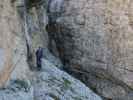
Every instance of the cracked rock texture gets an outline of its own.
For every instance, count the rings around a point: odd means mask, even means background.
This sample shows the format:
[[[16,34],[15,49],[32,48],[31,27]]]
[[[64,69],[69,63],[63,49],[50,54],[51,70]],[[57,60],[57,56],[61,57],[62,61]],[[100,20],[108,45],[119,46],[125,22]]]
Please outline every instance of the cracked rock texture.
[[[16,77],[25,77],[25,73],[29,71],[28,68],[26,61],[26,51],[25,40],[21,29],[21,25],[19,19],[18,14],[16,10],[11,3],[10,0],[1,0],[0,3],[0,36],[0,87],[3,87],[1,86],[6,85],[6,83],[11,76],[12,73],[16,67],[21,68],[21,70],[19,69],[17,73]],[[24,74],[21,74],[22,73]]]
[[[0,100],[30,100],[34,99],[34,97],[38,100],[95,100],[100,100],[102,99],[98,96],[87,87],[89,87],[105,99],[110,100],[132,100],[133,96],[133,25],[133,0],[0,0],[0,88],[2,88],[0,91]],[[35,52],[39,46],[43,47],[44,57],[43,64],[42,62],[43,67],[42,71],[31,70],[30,67],[36,67],[35,62],[30,62],[33,66],[29,66],[29,61],[28,56],[29,55],[26,37],[29,37],[33,60],[35,59]],[[86,86],[78,80],[79,79],[86,84]],[[73,78],[73,77],[68,74],[74,75],[77,79]],[[54,56],[50,53],[54,53]],[[67,71],[69,74],[65,72],[64,71]],[[64,70],[63,72],[60,69]],[[27,32],[27,36],[25,35]]]
[[[39,71],[38,75],[36,75],[37,78],[34,91],[35,95],[35,99],[37,100],[41,100],[46,97],[50,97],[51,99],[49,100],[103,100],[100,97],[95,94],[88,88],[82,83],[78,80],[76,79],[64,72],[59,70],[59,69],[54,66],[56,65],[54,65],[47,60],[43,59],[42,66],[43,64],[43,68],[41,74]]]
[[[32,73],[31,76],[32,78],[29,80],[24,80],[20,79],[15,80],[11,80],[9,85],[5,88],[2,90],[0,90],[0,100],[38,100],[102,100],[102,99],[86,86],[78,80],[74,78],[68,74],[66,72],[62,71],[56,67],[56,63],[52,63],[48,60],[44,58],[42,62],[42,70],[39,72]]]
[[[45,27],[47,23],[46,6],[47,3],[43,3],[43,5],[38,5],[38,4],[25,11],[25,7],[24,2],[23,0],[1,0],[0,5],[0,40],[0,100],[102,100],[102,98],[96,94],[81,82],[78,80],[74,78],[65,72],[60,70],[63,66],[59,58],[57,58],[51,54],[51,53],[48,49],[47,44],[48,46],[48,36],[46,30],[45,32]],[[43,68],[41,71],[31,70],[30,69],[28,63],[27,56],[28,54],[27,49],[27,45],[25,33],[25,29],[28,34],[30,38],[33,51],[32,53],[35,54],[36,49],[40,46],[43,47],[43,55],[44,59],[42,63]],[[25,12],[27,16],[25,20]],[[27,25],[27,27],[24,26]],[[25,22],[26,19],[26,24]]]
[[[10,79],[25,79],[29,78],[27,77],[31,72],[29,68],[27,57],[28,54],[27,49],[26,39],[25,32],[25,15],[24,0],[1,0],[0,3],[0,47],[0,87],[6,87],[7,84]],[[45,27],[47,23],[46,6],[44,2],[44,5],[41,5],[37,7],[31,7],[31,9],[28,9],[26,13],[27,13],[27,17],[26,21],[27,27],[27,32],[30,38],[32,47],[33,47],[33,53],[34,55],[36,50],[39,46],[43,47],[47,47],[48,43],[48,36],[45,30]]]
[[[51,16],[52,20],[55,20],[54,24],[49,23],[47,29],[49,33],[55,40],[60,56],[66,67],[66,68],[74,72],[71,73],[74,73],[76,69],[88,73],[83,75],[86,77],[85,83],[95,89],[98,93],[107,98],[113,99],[116,98],[123,97],[129,94],[132,94],[133,90],[133,53],[133,12],[132,14],[133,8],[133,0],[65,0],[62,8],[60,11],[60,16],[57,18],[55,13],[51,11]]]

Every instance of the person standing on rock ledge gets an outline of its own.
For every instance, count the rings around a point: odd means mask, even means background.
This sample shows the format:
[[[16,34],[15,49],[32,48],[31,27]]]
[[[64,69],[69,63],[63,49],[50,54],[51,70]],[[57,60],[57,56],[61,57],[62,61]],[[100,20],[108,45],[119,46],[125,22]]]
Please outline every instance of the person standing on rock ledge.
[[[40,70],[41,70],[42,66],[41,63],[43,56],[43,48],[39,47],[36,52],[36,59],[37,69]]]

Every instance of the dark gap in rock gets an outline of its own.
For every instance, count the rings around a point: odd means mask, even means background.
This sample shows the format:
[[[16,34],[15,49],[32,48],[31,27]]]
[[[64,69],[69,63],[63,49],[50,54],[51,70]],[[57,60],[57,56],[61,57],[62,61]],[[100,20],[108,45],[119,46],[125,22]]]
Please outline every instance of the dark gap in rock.
[[[43,4],[44,2],[44,0],[26,0],[25,3],[26,1],[26,5],[27,9],[29,9],[33,7],[36,7]]]

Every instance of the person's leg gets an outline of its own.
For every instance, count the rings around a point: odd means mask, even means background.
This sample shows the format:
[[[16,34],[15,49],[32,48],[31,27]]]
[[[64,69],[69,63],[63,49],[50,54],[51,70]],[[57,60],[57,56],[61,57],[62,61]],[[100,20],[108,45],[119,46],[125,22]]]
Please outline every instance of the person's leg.
[[[37,69],[40,70],[41,70],[41,62],[39,62],[41,61],[37,62]]]

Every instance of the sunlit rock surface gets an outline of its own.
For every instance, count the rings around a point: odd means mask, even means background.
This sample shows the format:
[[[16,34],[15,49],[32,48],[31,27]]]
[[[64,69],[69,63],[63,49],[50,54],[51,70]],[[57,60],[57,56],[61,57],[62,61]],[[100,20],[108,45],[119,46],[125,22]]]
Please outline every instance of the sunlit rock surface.
[[[42,47],[46,47],[48,44],[48,38],[47,34],[45,30],[45,27],[47,23],[47,19],[46,10],[44,7],[46,6],[45,4],[36,8],[37,7],[31,7],[27,12],[27,19],[25,19],[25,12],[24,0],[2,0],[4,1],[0,2],[0,13],[1,11],[0,18],[0,61],[0,85],[1,87],[5,85],[9,79],[24,78],[29,78],[26,76],[30,73],[29,66],[27,60],[27,48],[25,32],[25,20],[27,21],[27,31],[29,35],[32,45],[33,49],[33,53],[35,53],[37,48],[40,46]]]
[[[53,98],[53,100],[55,99],[64,100],[79,100],[77,99],[82,100],[102,100],[101,98],[94,93],[82,83],[78,80],[73,78],[69,75],[66,73],[62,71],[61,71],[57,68],[51,63],[47,60],[43,59],[42,66],[43,64],[43,71],[38,73],[35,87],[35,96],[37,100],[43,100],[41,99],[46,97],[44,96],[47,96]]]
[[[132,12],[132,8],[133,2],[130,0],[75,0],[77,1],[71,0],[64,0],[63,7],[58,18],[55,17],[55,24],[49,23],[48,27],[49,35],[54,38],[62,60],[66,64],[66,69],[84,71],[88,73],[88,74],[84,76],[88,78],[85,81],[88,86],[92,86],[99,93],[105,97],[110,98],[115,98],[127,95],[129,92],[133,92],[133,61],[132,63],[133,57],[133,40],[132,42],[133,36],[132,19],[133,15]],[[51,15],[54,16],[54,12],[51,12]]]
[[[89,87],[90,87],[100,95],[108,99],[121,100],[132,100],[133,96],[133,55],[132,53],[133,49],[133,45],[132,41],[133,37],[133,2],[130,0],[63,0],[29,0],[25,6],[25,0],[1,0],[0,5],[0,87],[5,87],[6,89],[0,91],[1,98],[5,98],[5,100],[13,97],[11,96],[17,95],[18,100],[23,100],[24,95],[22,94],[28,93],[25,98],[25,100],[33,97],[33,92],[43,91],[47,94],[43,96],[45,96],[52,100],[56,96],[62,99],[64,95],[64,98],[74,99],[70,95],[78,96],[75,92],[72,95],[70,89],[64,91],[69,94],[61,95],[57,93],[54,95],[47,95],[48,92],[52,90],[56,91],[59,87],[55,87],[53,90],[53,87],[44,89],[43,85],[46,86],[48,84],[43,79],[46,79],[43,74],[48,74],[44,70],[41,72],[34,71],[30,69],[28,58],[28,51],[26,38],[25,33],[27,33],[31,43],[33,59],[36,59],[35,54],[36,51],[39,46],[46,49],[44,49],[44,53],[45,63],[49,64],[53,64],[60,69],[65,69],[73,75],[80,79]],[[27,92],[21,83],[25,84],[25,80],[31,81],[28,84],[33,82],[35,84],[30,84],[30,90]],[[89,89],[80,82],[79,83],[85,90],[89,92],[88,97],[93,98]],[[20,84],[15,86],[16,82],[12,84],[9,82],[13,80],[22,80],[16,83]],[[60,85],[63,86],[63,80],[62,76],[58,76],[61,81]],[[40,92],[40,94],[35,93],[37,98],[40,99],[39,95],[43,92]],[[55,72],[49,75],[55,75],[54,78],[57,78]],[[36,63],[31,62],[35,68],[36,67]],[[21,87],[22,85],[22,90],[18,91],[17,89]],[[54,69],[58,72],[58,68],[52,67]],[[80,86],[74,83],[77,88]],[[66,67],[62,68],[64,63]],[[46,67],[44,69],[48,70],[50,69]],[[65,73],[63,72],[59,70],[59,73]],[[74,79],[74,82],[79,82]],[[83,96],[87,95],[84,92]],[[53,84],[51,81],[49,85]],[[54,56],[50,53],[54,53]],[[64,90],[61,90],[63,94]],[[95,94],[93,99],[95,100]],[[80,90],[78,93],[81,94]],[[71,83],[67,81],[66,83]],[[47,50],[50,49],[50,52]],[[48,32],[47,34],[46,29]],[[60,58],[62,61],[61,63]],[[55,86],[56,84],[52,85]]]
[[[38,100],[102,100],[100,97],[93,92],[91,90],[78,80],[74,78],[66,73],[57,68],[56,65],[52,64],[52,63],[45,59],[43,59],[42,64],[43,67],[42,68],[41,72],[35,72],[33,75],[31,80],[12,80],[10,83],[10,85],[0,91],[0,100],[35,100],[33,99]]]
[[[17,74],[18,77],[25,77],[25,74],[27,70],[28,72],[28,67],[26,61],[26,50],[25,41],[21,28],[20,20],[19,20],[16,9],[9,0],[2,0],[0,3],[0,36],[0,69],[0,87],[3,87],[1,86],[6,85],[6,83],[10,78],[11,74],[14,70],[16,67],[16,66],[21,68],[22,69],[18,71]],[[22,73],[24,74],[19,74]]]

